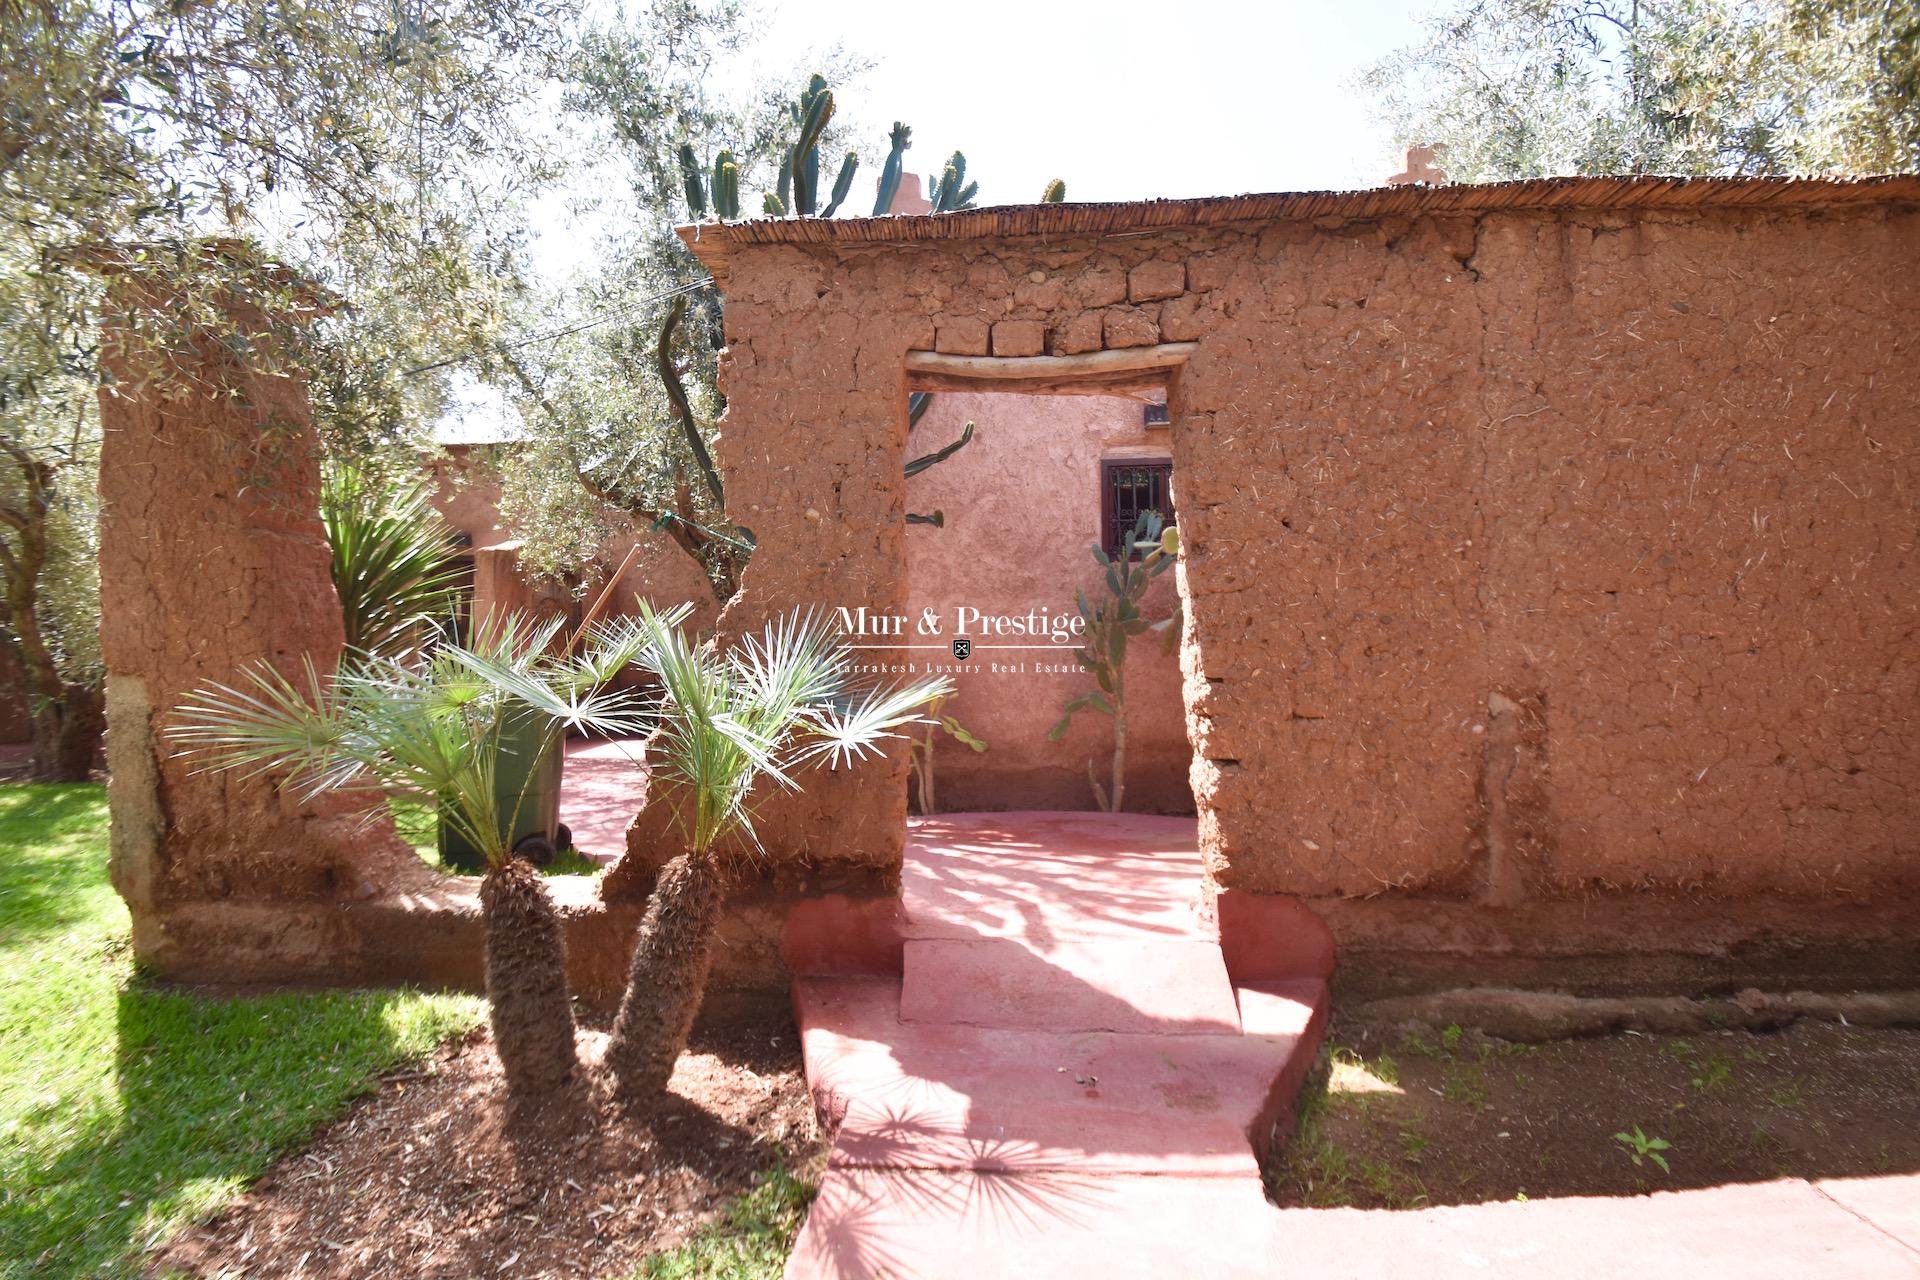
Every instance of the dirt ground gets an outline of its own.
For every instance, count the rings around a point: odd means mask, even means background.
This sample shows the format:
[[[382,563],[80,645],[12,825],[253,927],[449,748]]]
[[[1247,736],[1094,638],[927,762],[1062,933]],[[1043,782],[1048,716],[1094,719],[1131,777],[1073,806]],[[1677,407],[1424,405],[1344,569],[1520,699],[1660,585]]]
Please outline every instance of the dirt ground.
[[[1567,1195],[1616,1195],[1797,1176],[1859,1175],[1920,1170],[1920,1032],[1802,1021],[1778,1032],[1715,1031],[1679,1036],[1622,1033],[1536,1045],[1506,1042],[1454,1027],[1427,1033],[1336,1023],[1324,1089],[1305,1094],[1299,1129],[1269,1177],[1270,1194],[1283,1206],[1411,1207]]]
[[[511,1122],[503,1110],[501,1073],[484,1027],[413,1070],[393,1077],[302,1151],[283,1160],[243,1199],[213,1221],[185,1232],[149,1260],[149,1277],[279,1276],[312,1278],[599,1277],[624,1273],[644,1255],[674,1246],[772,1167],[809,1171],[822,1149],[800,1065],[798,1038],[783,1001],[742,1000],[711,1003],[673,1077],[670,1102],[649,1120],[616,1118],[598,1092]],[[583,1028],[583,1051],[596,1059],[604,1043],[604,1024]]]

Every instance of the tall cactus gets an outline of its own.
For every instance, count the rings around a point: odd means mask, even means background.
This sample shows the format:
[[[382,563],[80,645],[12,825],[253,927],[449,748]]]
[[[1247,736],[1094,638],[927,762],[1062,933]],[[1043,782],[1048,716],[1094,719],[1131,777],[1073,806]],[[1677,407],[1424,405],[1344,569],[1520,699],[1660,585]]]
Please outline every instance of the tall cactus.
[[[847,153],[833,187],[830,201],[821,213],[823,217],[833,217],[850,191],[858,164],[858,158],[852,153]]]
[[[717,216],[724,221],[737,220],[740,215],[739,179],[739,167],[732,151],[728,149],[722,149],[715,160],[712,182],[713,200]]]
[[[696,220],[704,220],[709,214],[709,189],[713,214],[725,222],[739,217],[739,195],[738,166],[732,150],[722,149],[715,160],[710,181],[703,175],[692,145],[682,144],[678,152],[678,160],[682,172],[684,191],[691,215]]]
[[[709,212],[706,191],[692,143],[683,143],[678,150],[678,160],[682,172],[685,195],[691,216],[696,220],[704,220]]]
[[[824,208],[820,207],[821,140],[835,112],[834,95],[823,77],[815,73],[797,102],[787,106],[788,117],[796,131],[795,140],[782,154],[776,190],[762,194],[763,211],[771,217],[832,217],[839,211],[850,192],[859,165],[853,153],[845,155]],[[934,212],[950,212],[972,208],[979,183],[967,181],[965,154],[955,151],[939,176],[931,179],[929,199]],[[889,152],[876,186],[873,217],[890,213],[904,175],[904,154],[911,144],[911,128],[903,122],[895,121],[889,135]],[[1057,180],[1048,187],[1048,200],[1064,198],[1064,185]],[[689,200],[693,203],[691,182]]]
[[[935,213],[958,211],[971,208],[978,189],[978,183],[966,183],[967,162],[964,154],[956,150],[947,163],[941,175],[932,181],[928,198]]]
[[[884,216],[890,213],[903,177],[904,152],[911,144],[911,128],[902,122],[895,121],[889,136],[890,150],[877,185],[873,216]]]

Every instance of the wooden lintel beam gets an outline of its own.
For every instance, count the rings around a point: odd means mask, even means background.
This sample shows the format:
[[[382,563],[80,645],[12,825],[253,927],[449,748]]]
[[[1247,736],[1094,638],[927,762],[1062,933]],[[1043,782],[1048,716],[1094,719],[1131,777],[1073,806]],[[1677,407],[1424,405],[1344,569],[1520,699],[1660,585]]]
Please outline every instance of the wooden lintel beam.
[[[1037,394],[1112,394],[1144,390],[1164,385],[1167,373],[1184,363],[1199,346],[1194,341],[1063,356],[1006,357],[965,356],[923,351],[907,352],[906,361],[909,389],[917,391],[950,390],[991,390]]]

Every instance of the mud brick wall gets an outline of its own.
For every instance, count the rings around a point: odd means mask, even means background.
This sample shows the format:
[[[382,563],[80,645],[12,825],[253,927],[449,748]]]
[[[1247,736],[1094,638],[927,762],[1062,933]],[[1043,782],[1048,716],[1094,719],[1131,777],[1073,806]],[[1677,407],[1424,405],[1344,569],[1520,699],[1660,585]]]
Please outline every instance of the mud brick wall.
[[[223,935],[218,956],[195,955],[205,940],[166,921],[170,904],[353,900],[430,883],[433,877],[383,822],[369,828],[352,806],[338,800],[308,806],[239,771],[209,773],[179,754],[164,733],[175,709],[194,689],[210,681],[233,683],[243,665],[264,659],[299,680],[308,654],[324,672],[343,648],[342,625],[330,577],[330,556],[318,516],[318,455],[303,382],[242,367],[213,337],[177,340],[163,355],[132,331],[109,332],[103,356],[101,495],[102,648],[106,665],[113,881],[130,905],[140,957],[163,972],[212,971],[225,979],[280,972],[297,951],[324,970],[329,938],[280,928]],[[115,288],[148,292],[150,305],[163,306],[165,285],[122,276]],[[235,323],[260,334],[258,318],[242,314]]]
[[[1920,593],[1915,592],[1920,218],[1892,202],[1839,209],[1544,210],[1413,217],[1291,219],[1069,239],[1030,237],[890,243],[717,243],[699,246],[726,276],[730,407],[721,443],[734,518],[753,527],[761,545],[728,620],[740,625],[797,603],[897,605],[901,588],[906,352],[1032,356],[1197,341],[1172,387],[1172,444],[1189,610],[1182,660],[1204,850],[1222,886],[1315,898],[1409,896],[1505,905],[1609,893],[1847,899],[1920,890]],[[825,859],[883,865],[897,856],[902,799],[895,779],[873,770],[763,824],[763,835]]]

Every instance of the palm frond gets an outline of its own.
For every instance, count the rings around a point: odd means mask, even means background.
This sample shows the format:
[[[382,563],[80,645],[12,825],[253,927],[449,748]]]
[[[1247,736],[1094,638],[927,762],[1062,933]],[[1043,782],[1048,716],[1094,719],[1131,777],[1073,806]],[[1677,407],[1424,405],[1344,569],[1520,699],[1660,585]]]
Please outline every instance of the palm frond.
[[[383,488],[356,467],[340,464],[329,467],[322,484],[321,515],[332,552],[332,576],[341,607],[348,649],[359,653],[395,656],[418,648],[432,633],[435,622],[452,614],[462,582],[452,532],[431,506],[430,486],[423,479]]]
[[[950,693],[953,685],[943,677],[931,677],[903,685],[871,686],[836,705],[816,710],[808,715],[813,735],[799,744],[796,764],[823,758],[830,768],[848,767],[871,755],[879,755],[882,741],[904,736],[896,731],[912,724],[934,723],[922,710],[929,703]]]
[[[235,684],[210,684],[189,697],[166,732],[187,753],[204,756],[212,767],[284,774],[280,785],[306,799],[341,790],[370,789],[432,801],[450,828],[496,863],[507,857],[505,816],[495,787],[508,728],[532,717],[541,754],[556,750],[568,727],[621,734],[642,732],[651,725],[650,710],[638,695],[605,687],[625,664],[623,652],[592,650],[580,660],[555,657],[552,650],[564,620],[539,623],[508,615],[477,627],[471,646],[446,645],[419,659],[363,654],[323,679],[308,662],[305,690],[265,663],[244,668]],[[526,798],[524,793],[512,801],[515,813]]]

